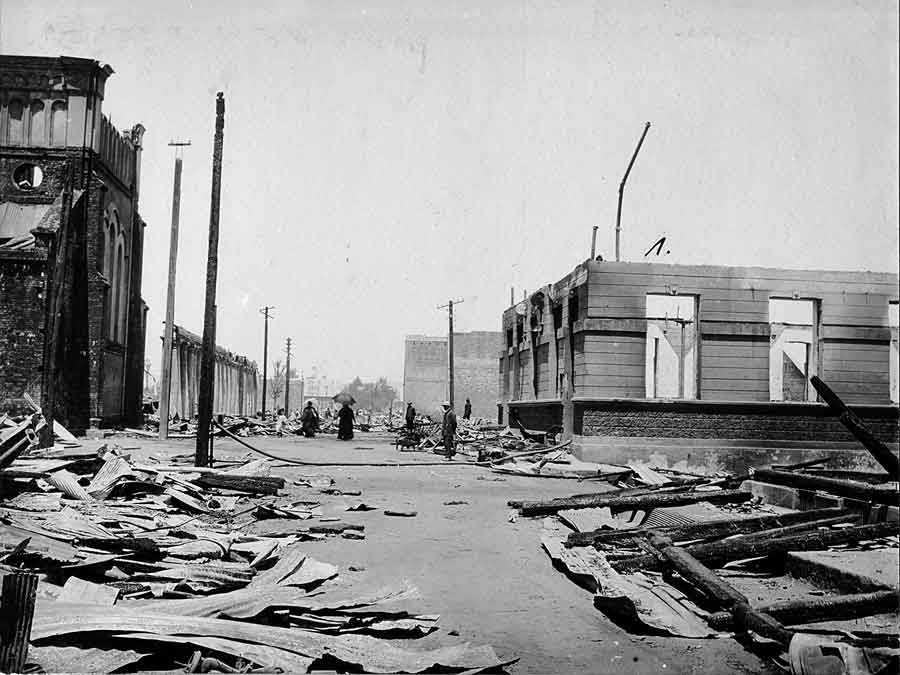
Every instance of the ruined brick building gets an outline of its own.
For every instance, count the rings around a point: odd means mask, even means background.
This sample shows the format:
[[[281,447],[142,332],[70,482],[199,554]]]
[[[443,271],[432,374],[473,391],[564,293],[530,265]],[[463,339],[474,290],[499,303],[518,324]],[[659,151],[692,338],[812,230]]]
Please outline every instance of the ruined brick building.
[[[49,385],[54,387],[57,418],[73,430],[85,429],[93,417],[108,425],[140,418],[144,364],[146,306],[141,297],[144,226],[138,211],[143,127],[139,124],[121,134],[102,113],[105,84],[113,69],[89,58],[0,56],[0,410],[21,409],[25,392],[38,401],[46,399]]]

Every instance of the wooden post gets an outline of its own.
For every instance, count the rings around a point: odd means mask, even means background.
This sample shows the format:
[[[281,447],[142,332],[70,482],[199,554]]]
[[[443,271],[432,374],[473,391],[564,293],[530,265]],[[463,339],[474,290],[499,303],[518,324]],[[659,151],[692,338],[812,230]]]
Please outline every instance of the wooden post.
[[[784,646],[789,645],[793,634],[773,618],[752,608],[747,598],[737,590],[703,565],[688,552],[674,545],[670,539],[655,532],[650,538],[650,545],[674,567],[679,574],[723,607],[730,611],[737,626],[746,630],[751,630],[761,636],[774,640]]]
[[[870,502],[900,506],[900,494],[895,487],[881,487],[858,481],[839,479],[805,474],[797,472],[780,471],[768,469],[756,469],[753,474],[754,479],[762,482],[808,490],[816,490],[828,492],[835,495]]]
[[[885,469],[894,481],[900,480],[900,459],[895,455],[878,439],[874,435],[856,414],[852,412],[837,395],[817,376],[813,376],[809,379],[816,390],[822,398],[838,416],[840,421],[866,448]]]
[[[174,316],[175,290],[179,228],[180,205],[182,166],[182,158],[176,155],[175,159],[169,259],[166,310],[164,329],[159,410],[160,425],[159,430],[159,437],[162,441],[168,438],[168,427],[170,412],[170,403],[172,356],[174,333]],[[173,141],[168,145],[178,147],[190,145],[190,141],[178,142]]]
[[[25,665],[31,633],[38,579],[38,574],[19,572],[11,572],[3,577],[0,599],[0,672],[11,673],[21,673]]]
[[[522,515],[529,516],[554,514],[561,510],[570,509],[604,507],[621,510],[630,509],[640,509],[659,506],[676,506],[703,502],[722,503],[745,502],[753,496],[749,491],[737,490],[718,490],[720,491],[670,493],[660,492],[635,496],[616,496],[615,492],[590,494],[554,499],[547,501],[523,502],[520,508]]]
[[[268,335],[268,322],[271,317],[271,310],[275,308],[271,306],[265,306],[260,311],[264,316],[264,347],[263,362],[262,385],[262,405],[261,409],[262,415],[262,419],[265,420],[266,406],[267,380],[267,357]]]
[[[212,421],[214,381],[216,314],[216,289],[218,260],[219,216],[224,128],[225,101],[223,92],[217,93],[212,179],[205,308],[201,363],[197,438],[195,456],[195,466],[207,466],[208,462],[210,425]]]

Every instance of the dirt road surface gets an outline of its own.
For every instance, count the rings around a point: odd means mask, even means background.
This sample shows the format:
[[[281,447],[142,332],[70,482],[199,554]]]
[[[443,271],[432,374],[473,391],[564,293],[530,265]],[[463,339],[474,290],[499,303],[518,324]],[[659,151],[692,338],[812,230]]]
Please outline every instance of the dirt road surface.
[[[342,574],[358,575],[359,581],[379,585],[406,580],[420,589],[422,611],[441,614],[441,627],[457,630],[462,640],[492,644],[500,656],[521,659],[509,669],[514,673],[775,673],[772,667],[746,651],[732,639],[696,640],[629,635],[592,607],[591,596],[554,569],[540,545],[541,519],[519,518],[510,523],[507,500],[554,497],[606,489],[605,484],[573,480],[502,476],[483,468],[450,466],[392,467],[304,467],[280,466],[272,471],[288,479],[286,494],[300,490],[290,483],[301,475],[330,474],[340,490],[362,492],[361,496],[323,497],[325,515],[365,525],[365,540],[333,538],[308,544],[310,556],[338,565]],[[359,433],[353,441],[341,442],[328,435],[309,440],[299,437],[252,437],[246,441],[278,456],[307,461],[352,462],[411,462],[440,461],[439,455],[398,452],[386,437]],[[116,439],[122,445],[140,445],[143,452],[154,452],[165,447],[192,454],[195,442]],[[215,440],[216,456],[243,455],[246,450],[232,440]],[[347,512],[345,508],[361,501],[377,509],[369,512]],[[416,511],[416,517],[389,517],[382,510]],[[423,646],[437,638],[432,636],[415,642]]]

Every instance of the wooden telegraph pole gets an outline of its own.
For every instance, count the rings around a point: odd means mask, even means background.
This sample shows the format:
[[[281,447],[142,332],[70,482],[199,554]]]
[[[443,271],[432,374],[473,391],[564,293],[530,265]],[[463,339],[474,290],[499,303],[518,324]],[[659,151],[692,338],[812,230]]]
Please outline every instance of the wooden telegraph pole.
[[[219,235],[219,216],[224,128],[225,101],[223,92],[217,92],[213,160],[206,289],[204,323],[202,346],[199,391],[199,414],[195,460],[195,465],[200,467],[207,466],[209,462],[209,436],[213,410],[216,315],[217,254]]]
[[[264,314],[264,344],[263,367],[262,402],[262,417],[265,421],[266,405],[267,381],[267,356],[268,334],[268,322],[271,317],[271,311],[275,308],[272,306],[266,306],[260,309],[260,313]]]
[[[452,409],[454,405],[454,345],[453,312],[454,303],[459,304],[465,301],[462,299],[449,300],[446,305],[438,306],[438,309],[448,308],[449,329],[448,334],[448,364],[449,376],[448,399]]]
[[[172,355],[174,336],[174,311],[177,255],[179,235],[179,225],[182,167],[181,148],[191,145],[191,141],[171,141],[168,145],[176,148],[172,210],[166,310],[163,339],[161,383],[159,410],[160,425],[159,430],[159,437],[162,441],[168,438],[168,427],[170,412],[169,406],[170,400]]]
[[[285,414],[288,415],[290,410],[289,401],[290,373],[291,342],[291,340],[289,336],[286,341],[286,358],[285,381]]]

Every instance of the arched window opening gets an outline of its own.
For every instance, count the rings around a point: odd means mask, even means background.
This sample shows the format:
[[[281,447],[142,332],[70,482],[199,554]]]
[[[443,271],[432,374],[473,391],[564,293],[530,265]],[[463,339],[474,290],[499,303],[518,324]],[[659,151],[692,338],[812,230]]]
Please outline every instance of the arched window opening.
[[[61,101],[57,101],[52,104],[51,111],[51,145],[56,146],[64,146],[66,142],[67,112],[67,106],[65,102]]]
[[[8,104],[8,143],[11,145],[22,145],[24,142],[24,106],[23,101],[16,99],[11,99]]]
[[[122,311],[122,288],[124,285],[123,270],[124,272],[124,247],[120,240],[117,248],[115,278],[115,284],[112,289],[114,296],[114,309],[112,317],[112,339],[116,342],[121,342],[120,321],[120,315]]]
[[[43,101],[35,100],[31,102],[30,111],[30,119],[29,144],[42,146],[46,144],[45,131],[45,107]]]

